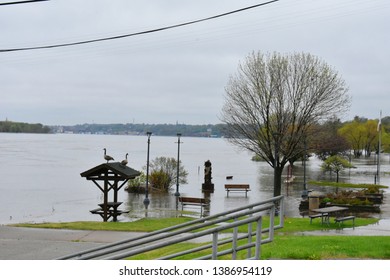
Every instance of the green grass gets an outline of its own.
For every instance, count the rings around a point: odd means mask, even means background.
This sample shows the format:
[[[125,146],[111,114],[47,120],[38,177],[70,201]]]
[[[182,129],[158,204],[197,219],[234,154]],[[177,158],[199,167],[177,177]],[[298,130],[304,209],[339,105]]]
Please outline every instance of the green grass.
[[[54,229],[90,230],[124,231],[143,232],[149,232],[161,229],[179,224],[193,220],[193,218],[185,217],[180,217],[176,218],[145,218],[131,222],[96,222],[86,221],[74,222],[52,223],[38,223],[34,224],[28,223],[15,224],[11,226],[20,227],[47,228]],[[320,219],[313,220],[312,224],[309,223],[309,218],[285,218],[284,228],[277,231],[280,232],[289,233],[318,230],[331,229],[335,229],[339,226],[331,222],[329,227],[321,224]],[[355,226],[361,226],[376,223],[379,219],[371,218],[355,218]],[[240,232],[247,232],[247,226],[242,226],[238,228]],[[351,223],[346,222],[344,227],[352,227]],[[264,217],[264,223],[269,223],[268,217]],[[279,223],[278,218],[276,218],[276,223]]]
[[[276,235],[274,241],[270,243],[262,245],[261,259],[310,260],[357,259],[390,259],[390,236],[307,236],[285,235]],[[198,247],[204,244],[185,243],[169,246],[130,258],[132,260],[136,260],[155,259],[163,255],[167,255],[189,249]],[[186,256],[177,258],[178,260],[183,259],[191,259],[202,256],[206,254],[211,254],[211,250],[204,251],[190,254]],[[246,259],[247,250],[238,252],[237,259]],[[221,250],[231,248],[231,243],[218,248]],[[229,254],[218,259],[232,259]]]
[[[274,242],[262,246],[262,259],[298,259],[302,260],[323,259],[390,259],[390,236],[304,236],[289,235],[285,236],[276,236]]]
[[[34,224],[28,223],[15,224],[11,226],[20,227],[47,228],[54,229],[61,229],[84,230],[95,230],[118,231],[148,232],[149,232],[161,229],[179,224],[193,220],[192,218],[181,217],[177,218],[165,218],[161,219],[153,218],[145,218],[131,222],[96,222],[86,221],[74,222],[52,223],[38,223]]]
[[[325,259],[390,259],[390,236],[327,236],[325,232],[323,236],[308,236],[304,232],[319,230],[334,230],[338,228],[336,224],[331,222],[329,227],[321,224],[320,219],[315,219],[311,225],[308,218],[286,218],[284,228],[276,231],[274,242],[262,246],[261,259],[300,259],[298,260]],[[13,226],[29,227],[52,228],[56,229],[109,230],[149,232],[192,220],[192,218],[181,218],[147,219],[142,219],[132,222],[81,222],[59,223],[25,224],[18,224]],[[191,248],[199,247],[202,244],[196,243],[181,243],[173,245],[137,256],[133,259],[153,259],[158,257]],[[357,218],[355,221],[355,227],[376,223],[379,219],[369,218]],[[192,259],[206,252],[201,253],[196,253],[186,256],[185,259]],[[244,259],[247,253],[243,251],[238,253],[238,258]],[[342,226],[345,228],[352,227],[352,223],[347,222]],[[219,248],[221,250],[231,247],[231,243]],[[246,232],[246,227],[239,227],[239,231]],[[263,222],[268,223],[267,218]],[[231,256],[225,256],[228,260]]]

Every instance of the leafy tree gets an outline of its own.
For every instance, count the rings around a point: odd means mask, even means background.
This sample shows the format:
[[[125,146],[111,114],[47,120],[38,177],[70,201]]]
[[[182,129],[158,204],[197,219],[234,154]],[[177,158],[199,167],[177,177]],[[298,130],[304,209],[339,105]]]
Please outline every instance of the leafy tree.
[[[363,124],[364,130],[364,137],[365,137],[364,141],[365,145],[364,144],[365,151],[365,155],[369,157],[371,154],[371,152],[377,150],[379,137],[378,128],[378,121],[376,120],[368,120]]]
[[[349,161],[342,157],[337,155],[336,155],[328,158],[324,161],[321,167],[323,171],[328,171],[336,173],[336,182],[339,182],[339,173],[345,169],[346,168],[352,168],[354,167]]]
[[[173,158],[162,157],[158,157],[153,160],[149,163],[150,173],[150,182],[154,188],[159,188],[159,189],[168,191],[172,186],[176,184],[177,180],[177,160]],[[187,180],[188,172],[184,168],[184,167],[179,160],[179,184],[186,184]]]
[[[351,146],[354,152],[354,156],[358,158],[364,153],[364,155],[369,157],[373,151],[378,152],[379,132],[378,134],[378,120],[371,120],[355,117],[353,121],[344,124],[339,130],[339,134],[343,136],[348,142]],[[384,129],[382,128],[382,143],[384,147],[388,147],[388,143],[389,144],[387,135]]]
[[[321,125],[318,125],[314,134],[312,138],[309,146],[314,153],[322,160],[325,160],[329,157],[335,155],[340,155],[345,154],[350,148],[350,146],[346,139],[339,134],[338,130],[342,125],[339,119],[333,118]]]
[[[35,124],[24,123],[20,122],[14,122],[6,120],[7,121],[0,121],[0,132],[21,133],[48,133],[50,132],[50,128],[39,123]]]
[[[231,77],[226,87],[226,100],[222,109],[221,120],[226,126],[225,134],[230,142],[237,146],[250,151],[266,161],[274,170],[274,196],[281,195],[281,178],[284,166],[292,159],[296,159],[304,150],[303,140],[310,138],[313,125],[345,111],[349,107],[350,101],[344,81],[335,70],[315,56],[309,54],[299,53],[284,55],[276,53],[266,55],[254,52],[247,57],[245,62],[239,65],[237,74]]]
[[[354,157],[358,158],[362,155],[362,151],[364,147],[364,129],[359,121],[358,122],[355,117],[355,120],[351,122],[344,124],[339,130],[339,134],[345,138],[347,140],[351,147],[353,151]]]

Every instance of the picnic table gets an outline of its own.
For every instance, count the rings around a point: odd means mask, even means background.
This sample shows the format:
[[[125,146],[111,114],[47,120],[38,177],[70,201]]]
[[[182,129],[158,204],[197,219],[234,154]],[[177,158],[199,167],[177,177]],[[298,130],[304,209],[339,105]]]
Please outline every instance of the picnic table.
[[[310,210],[312,211],[319,214],[309,216],[310,218],[310,222],[315,218],[320,217],[322,221],[322,224],[327,223],[329,226],[329,217],[330,213],[334,213],[337,218],[340,214],[340,212],[342,212],[349,209],[347,207],[335,206],[329,206],[331,207],[326,207],[314,209]]]

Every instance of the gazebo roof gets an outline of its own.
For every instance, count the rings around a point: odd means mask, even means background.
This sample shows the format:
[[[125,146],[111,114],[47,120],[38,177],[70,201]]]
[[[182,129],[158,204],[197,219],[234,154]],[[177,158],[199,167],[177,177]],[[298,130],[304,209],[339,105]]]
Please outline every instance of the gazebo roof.
[[[106,174],[110,177],[122,180],[131,179],[135,178],[141,174],[140,172],[122,164],[118,162],[113,162],[111,163],[104,163],[85,171],[80,174],[82,177],[86,177],[88,179],[93,179],[97,180],[107,178]]]

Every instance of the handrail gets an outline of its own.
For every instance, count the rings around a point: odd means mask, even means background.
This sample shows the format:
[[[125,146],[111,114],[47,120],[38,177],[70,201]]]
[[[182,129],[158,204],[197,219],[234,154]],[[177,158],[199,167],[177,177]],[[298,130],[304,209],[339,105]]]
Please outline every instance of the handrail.
[[[91,259],[104,257],[110,259],[125,258],[146,251],[167,246],[170,244],[187,241],[199,237],[217,233],[225,229],[225,227],[232,228],[236,228],[243,223],[249,225],[248,233],[245,237],[241,236],[239,238],[235,232],[233,238],[235,243],[240,239],[248,238],[248,244],[252,243],[251,240],[253,235],[251,228],[252,219],[256,219],[265,214],[261,212],[270,211],[270,224],[268,228],[261,230],[260,234],[267,232],[273,237],[273,230],[284,227],[284,201],[283,196],[278,196],[256,203],[230,210],[214,215],[198,219],[149,233],[142,236],[128,239],[72,254],[59,258],[60,259]],[[274,217],[276,209],[279,209],[279,216],[280,218],[278,226],[274,224]],[[218,226],[211,229],[195,233],[190,233],[196,230],[200,230],[210,226]],[[217,246],[223,243],[227,243],[226,240],[213,243],[213,246]],[[237,219],[248,215],[250,217],[239,221]],[[226,225],[219,225],[222,223],[230,223]],[[271,242],[266,240],[259,243]],[[231,223],[228,221],[233,219],[236,219]],[[181,234],[185,236],[177,237]],[[255,218],[251,217],[256,214]]]

